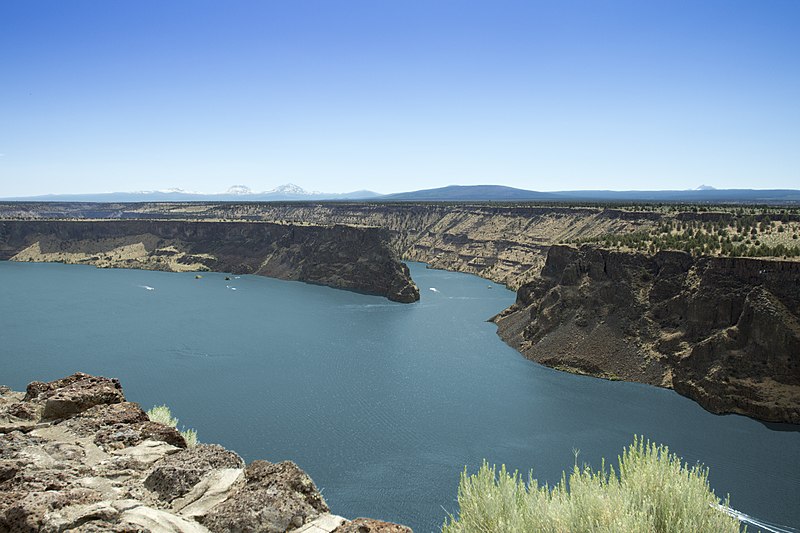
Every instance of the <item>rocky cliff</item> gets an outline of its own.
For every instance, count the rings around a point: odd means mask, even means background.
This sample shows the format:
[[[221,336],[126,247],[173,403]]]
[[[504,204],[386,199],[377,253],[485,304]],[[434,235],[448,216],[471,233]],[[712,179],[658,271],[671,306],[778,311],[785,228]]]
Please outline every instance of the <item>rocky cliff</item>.
[[[469,204],[302,203],[262,204],[0,204],[0,243],[2,258],[5,227],[21,218],[114,218],[156,225],[233,224],[224,220],[263,221],[297,227],[309,223],[325,227],[335,224],[381,232],[396,256],[428,263],[431,267],[476,274],[519,290],[517,304],[497,320],[502,338],[534,360],[569,371],[672,387],[717,412],[737,412],[767,420],[797,421],[798,399],[796,395],[797,281],[798,262],[758,259],[708,257],[696,259],[682,252],[660,252],[655,255],[585,248],[580,251],[556,243],[650,230],[666,222],[682,224],[693,221],[708,223],[730,218],[731,212],[648,211],[629,208]],[[124,253],[148,255],[148,261],[171,261],[170,269],[205,268],[204,245],[193,248],[182,241],[174,245],[155,242]],[[416,299],[418,292],[402,280],[399,285],[385,290]],[[103,266],[109,257],[102,254],[90,260]],[[767,214],[749,216],[762,223]],[[232,241],[239,249],[248,241]],[[767,335],[774,323],[780,331]],[[26,253],[41,256],[35,247]],[[336,278],[335,271],[321,277]],[[781,215],[795,221],[797,215]],[[123,252],[112,261],[120,263]]]
[[[402,259],[424,262],[435,268],[471,273],[504,284],[513,289],[537,277],[550,245],[579,238],[592,238],[608,233],[625,233],[656,225],[662,216],[657,213],[593,207],[570,207],[521,205],[401,203],[327,203],[171,203],[122,204],[40,203],[0,204],[0,218],[97,219],[223,220],[262,221],[293,224],[340,225],[381,228],[386,231],[391,246]]]
[[[600,236],[605,233],[628,232],[657,223],[658,215],[654,213],[635,213],[612,209],[581,207],[490,205],[483,204],[326,204],[263,204],[251,206],[205,205],[202,213],[195,211],[193,216],[233,217],[255,217],[263,220],[292,222],[305,221],[320,224],[340,224],[379,227],[387,230],[393,247],[403,259],[425,262],[433,268],[472,273],[516,289],[525,282],[536,278],[543,264],[547,249],[552,244],[576,238]],[[163,207],[140,206],[132,216],[147,214],[153,209],[163,211]],[[185,206],[177,206],[169,213],[176,216],[185,215]]]
[[[496,203],[348,203],[344,202],[226,203],[203,202],[193,203],[92,203],[21,202],[17,203],[0,203],[0,219],[137,219],[277,222],[287,224],[345,225],[359,227],[378,227],[386,231],[391,246],[402,259],[425,262],[432,267],[475,274],[515,289],[538,277],[549,247],[554,244],[603,239],[609,236],[658,233],[660,227],[667,225],[686,229],[690,225],[727,224],[732,230],[739,224],[757,225],[771,218],[792,223],[769,235],[760,234],[756,236],[765,246],[780,243],[794,247],[798,241],[789,237],[798,231],[799,214],[782,209],[752,209],[746,214],[742,208],[674,205],[547,205]],[[736,232],[725,230],[725,237],[737,238]]]
[[[387,231],[376,228],[360,228],[337,225],[324,226],[254,222],[164,221],[145,220],[45,221],[0,220],[0,258],[18,261],[50,261],[91,264],[100,267],[135,268],[174,271],[202,271],[209,270],[239,274],[255,274],[284,279],[302,281],[385,296],[394,301],[411,302],[419,300],[419,291],[411,279],[408,270],[389,245]]]
[[[501,338],[531,359],[552,367],[614,379],[621,379],[671,387],[715,413],[738,413],[769,421],[800,423],[800,262],[738,258],[695,258],[683,252],[663,252],[653,255],[610,251],[591,247],[552,246],[539,279],[520,288],[515,306],[495,318]]]
[[[408,527],[368,519],[348,520],[330,513],[326,502],[308,475],[292,462],[272,463],[260,460],[247,464],[235,453],[215,444],[201,444],[190,448],[176,429],[150,421],[146,413],[137,404],[126,401],[119,381],[80,373],[48,383],[32,382],[23,394],[0,386],[0,532],[30,532],[37,531],[193,533],[240,531],[274,533],[293,531],[300,533],[412,533]]]

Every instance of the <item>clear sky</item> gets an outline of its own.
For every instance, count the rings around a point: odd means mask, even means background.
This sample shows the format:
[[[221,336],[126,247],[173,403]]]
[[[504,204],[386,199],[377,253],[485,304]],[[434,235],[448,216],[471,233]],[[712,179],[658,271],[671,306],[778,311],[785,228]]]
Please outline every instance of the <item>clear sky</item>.
[[[361,189],[391,192],[456,184],[495,183],[536,190],[605,189],[685,189],[707,184],[722,188],[800,188],[800,0],[667,0],[604,1],[407,0],[157,1],[1,0],[0,11],[0,197],[51,193],[128,191],[176,188],[213,193],[241,183],[259,192],[290,181],[313,191],[340,192]]]

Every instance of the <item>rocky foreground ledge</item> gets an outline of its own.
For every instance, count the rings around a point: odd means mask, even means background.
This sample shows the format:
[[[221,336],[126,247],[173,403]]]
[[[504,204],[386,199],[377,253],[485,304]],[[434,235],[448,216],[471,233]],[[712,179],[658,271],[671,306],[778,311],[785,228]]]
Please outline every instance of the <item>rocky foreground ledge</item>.
[[[78,373],[49,383],[31,382],[24,394],[0,386],[0,532],[45,531],[195,533],[203,532],[394,533],[411,533],[408,527],[369,519],[347,520],[332,513],[309,476],[291,461],[276,463],[258,460],[246,465],[240,456],[216,444],[199,444],[190,448],[175,428],[152,422],[138,404],[126,401],[119,380]]]

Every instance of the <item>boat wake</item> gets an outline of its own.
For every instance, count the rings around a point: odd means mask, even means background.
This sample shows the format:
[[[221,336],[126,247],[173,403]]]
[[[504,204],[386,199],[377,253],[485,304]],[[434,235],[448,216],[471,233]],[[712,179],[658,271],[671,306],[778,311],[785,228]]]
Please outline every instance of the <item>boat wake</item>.
[[[149,291],[154,291],[155,289],[155,288],[150,286],[144,285],[139,285],[138,287],[142,288]]]
[[[780,525],[756,518],[726,506],[722,505],[716,506],[723,512],[738,519],[741,523],[758,528],[763,532],[768,533],[798,533],[797,529],[787,526]]]

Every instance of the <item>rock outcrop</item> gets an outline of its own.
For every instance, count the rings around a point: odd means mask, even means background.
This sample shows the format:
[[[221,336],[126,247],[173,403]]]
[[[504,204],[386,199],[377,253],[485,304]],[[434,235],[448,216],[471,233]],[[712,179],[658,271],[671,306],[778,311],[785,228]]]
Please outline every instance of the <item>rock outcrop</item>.
[[[676,389],[714,413],[738,413],[768,421],[800,424],[800,262],[738,258],[695,258],[683,252],[661,252],[654,255],[612,251],[586,246],[579,249],[565,246],[552,246],[539,280],[519,288],[516,305],[495,317],[500,337],[531,359],[551,367],[608,378],[642,382]]]
[[[358,518],[337,528],[333,533],[412,533],[410,528],[401,525],[369,519],[362,518]]]
[[[292,462],[272,463],[258,460],[246,466],[240,456],[217,445],[199,444],[190,448],[176,429],[152,422],[137,404],[126,401],[119,381],[79,373],[50,383],[32,382],[24,394],[0,386],[0,532],[42,531],[196,533],[219,532],[323,533],[334,531],[373,531],[377,533],[411,533],[406,527],[361,518],[352,522],[332,514],[310,477]]]
[[[625,206],[489,203],[373,202],[336,202],[116,203],[93,203],[19,202],[0,204],[0,256],[4,232],[2,220],[90,220],[125,219],[171,221],[254,221],[300,225],[372,227],[384,230],[391,246],[398,256],[405,260],[426,262],[432,268],[471,273],[502,284],[514,290],[538,278],[550,245],[655,229],[666,222],[671,224],[733,222],[732,210],[675,210],[638,206]],[[797,213],[771,214],[795,222],[800,218]],[[760,222],[770,215],[762,214],[747,217]]]
[[[281,279],[302,281],[384,296],[395,301],[409,303],[419,299],[419,292],[408,271],[389,244],[388,232],[378,228],[360,228],[337,225],[323,226],[256,222],[115,220],[89,221],[31,221],[9,220],[0,222],[0,258],[21,261],[50,261],[112,267],[175,271],[213,271],[262,275]]]
[[[375,227],[384,230],[394,251],[405,260],[425,262],[433,268],[476,274],[514,289],[537,277],[550,245],[571,239],[595,237],[608,233],[624,233],[652,227],[660,222],[661,215],[655,212],[641,212],[612,208],[485,204],[385,203],[350,203],[336,202],[314,203],[291,202],[287,203],[154,203],[132,204],[33,203],[0,204],[0,218],[18,220],[23,217],[37,219],[128,219],[172,221],[212,221],[229,220],[274,222],[286,224],[344,225],[354,227]],[[0,220],[0,244],[4,229]]]

